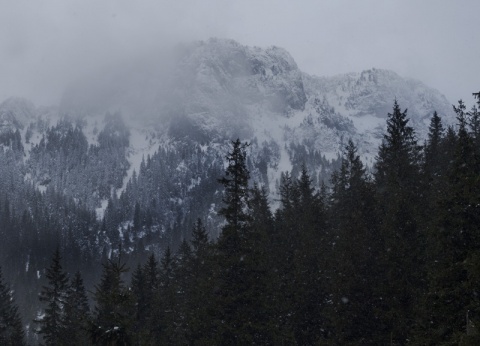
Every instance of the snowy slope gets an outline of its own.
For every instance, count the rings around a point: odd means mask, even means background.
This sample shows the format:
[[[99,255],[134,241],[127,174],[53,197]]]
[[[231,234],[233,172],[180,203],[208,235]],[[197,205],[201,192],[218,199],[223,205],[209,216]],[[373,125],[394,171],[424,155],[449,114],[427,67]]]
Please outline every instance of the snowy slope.
[[[161,67],[150,66],[153,71],[120,70],[106,78],[115,82],[115,86],[104,83],[94,88],[85,83],[69,88],[60,107],[38,109],[27,100],[10,99],[0,104],[0,133],[10,133],[20,129],[24,150],[24,162],[29,163],[31,150],[39,144],[48,129],[55,125],[66,115],[75,128],[79,123],[89,146],[98,146],[98,136],[104,126],[104,116],[107,112],[120,110],[129,130],[128,147],[124,153],[129,165],[120,187],[113,188],[118,197],[124,191],[134,172],[139,172],[141,162],[161,148],[173,151],[178,143],[197,143],[212,152],[227,150],[229,141],[238,137],[253,142],[251,151],[254,175],[273,192],[281,172],[297,170],[302,161],[316,175],[328,168],[326,162],[337,158],[347,140],[352,137],[367,164],[371,166],[384,131],[387,114],[392,110],[394,99],[398,101],[402,109],[408,108],[408,114],[420,140],[425,137],[431,115],[436,110],[448,125],[454,122],[450,103],[439,92],[418,81],[402,77],[391,71],[375,69],[331,77],[311,76],[302,72],[288,52],[278,47],[261,48],[245,46],[231,40],[212,39],[180,46],[175,52],[175,62],[166,74],[160,75]],[[97,213],[101,216],[106,206],[106,199],[97,203]],[[25,177],[32,180],[35,175],[27,170]],[[264,160],[268,168],[261,168]],[[101,95],[109,96],[99,101]]]

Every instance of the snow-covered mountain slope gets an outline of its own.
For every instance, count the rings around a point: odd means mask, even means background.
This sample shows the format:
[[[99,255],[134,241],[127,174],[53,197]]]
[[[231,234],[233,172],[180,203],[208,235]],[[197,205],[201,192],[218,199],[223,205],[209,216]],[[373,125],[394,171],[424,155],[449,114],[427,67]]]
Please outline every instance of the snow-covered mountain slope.
[[[218,162],[212,155],[222,157],[228,148],[229,141],[238,137],[251,142],[251,167],[254,178],[273,192],[281,171],[297,172],[304,163],[316,178],[328,180],[332,164],[349,138],[354,140],[367,164],[371,166],[382,137],[386,119],[396,98],[402,109],[408,108],[408,114],[420,140],[425,137],[430,117],[436,110],[448,125],[454,120],[450,103],[437,91],[418,81],[402,77],[391,71],[375,69],[331,77],[317,77],[301,72],[289,52],[277,47],[262,48],[245,46],[231,40],[212,39],[177,47],[168,63],[149,59],[149,64],[138,62],[112,71],[100,82],[87,80],[68,89],[60,106],[39,109],[27,100],[10,99],[0,104],[0,133],[13,133],[19,129],[26,164],[25,177],[43,190],[53,179],[63,179],[55,185],[78,200],[84,199],[102,215],[107,200],[114,192],[119,198],[130,181],[160,148],[167,155],[184,155],[176,149],[188,147],[211,156],[207,159],[201,155],[195,158],[207,162]],[[67,158],[74,154],[83,161],[79,165]],[[122,116],[104,118],[106,113],[120,111]],[[56,153],[77,145],[82,147],[73,152]],[[184,160],[172,160],[183,167],[192,166]],[[109,169],[115,169],[114,178],[109,179]],[[112,124],[123,117],[124,123],[117,126]],[[53,168],[46,161],[62,166]]]
[[[202,132],[202,138],[233,138],[237,136],[248,139],[255,137],[262,141],[273,140],[282,148],[284,144],[308,142],[311,150],[318,150],[330,157],[335,157],[347,139],[352,138],[356,141],[365,157],[373,157],[382,135],[387,114],[391,111],[395,98],[403,108],[408,108],[408,113],[420,139],[425,137],[429,120],[435,110],[449,123],[453,118],[451,106],[442,94],[418,81],[402,77],[391,71],[375,69],[328,78],[311,76],[300,71],[292,57],[285,50],[275,47],[264,49],[247,47],[230,40],[213,39],[208,41],[194,44],[184,51],[176,72],[177,80],[170,110],[175,109],[175,104],[182,123],[186,123]]]

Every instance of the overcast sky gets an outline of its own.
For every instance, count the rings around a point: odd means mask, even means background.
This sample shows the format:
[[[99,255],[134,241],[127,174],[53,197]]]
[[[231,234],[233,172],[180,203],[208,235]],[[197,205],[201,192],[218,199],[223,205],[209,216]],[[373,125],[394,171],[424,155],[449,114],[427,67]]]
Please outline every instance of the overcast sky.
[[[320,76],[361,71],[372,67],[390,69],[403,76],[416,78],[441,91],[453,103],[462,97],[470,106],[473,102],[472,92],[480,90],[480,0],[427,0],[369,1],[315,0],[309,1],[275,0],[188,0],[0,0],[0,101],[12,95],[31,98],[35,103],[44,105],[57,103],[65,86],[71,81],[91,71],[137,55],[150,54],[158,47],[169,43],[202,39],[212,37],[231,38],[245,45],[267,46],[274,45],[287,49],[303,71]]]

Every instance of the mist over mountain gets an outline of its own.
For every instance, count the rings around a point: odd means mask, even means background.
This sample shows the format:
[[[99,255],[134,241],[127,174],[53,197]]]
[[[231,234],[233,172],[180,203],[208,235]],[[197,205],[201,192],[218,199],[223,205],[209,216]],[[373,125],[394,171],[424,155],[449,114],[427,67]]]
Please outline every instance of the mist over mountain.
[[[23,150],[24,178],[39,187],[46,188],[49,184],[92,209],[104,208],[110,196],[123,194],[134,173],[139,174],[142,162],[146,166],[149,158],[164,150],[175,153],[183,146],[200,149],[201,154],[215,155],[219,167],[229,141],[237,137],[252,142],[252,171],[257,181],[275,195],[280,172],[288,171],[297,174],[304,163],[318,181],[327,180],[348,138],[354,141],[367,165],[372,164],[385,127],[385,120],[395,100],[406,109],[419,139],[425,138],[430,117],[436,110],[448,125],[452,123],[453,115],[450,104],[442,94],[418,81],[401,77],[392,71],[375,69],[331,77],[312,76],[300,71],[294,60],[286,50],[276,47],[262,48],[245,46],[232,40],[211,39],[177,46],[172,50],[111,65],[102,73],[87,76],[66,89],[60,106],[37,108],[29,101],[17,98],[8,99],[0,105],[1,130],[5,134],[19,132]],[[74,191],[75,185],[84,190],[84,198]],[[57,145],[62,146],[62,158],[58,157]],[[175,163],[185,166],[185,159]],[[117,160],[106,165],[114,156]],[[187,184],[195,187],[194,181]]]
[[[216,180],[223,175],[225,156],[233,139],[249,141],[247,165],[253,181],[265,188],[274,207],[278,205],[279,186],[282,172],[289,172],[296,179],[304,166],[310,173],[317,189],[323,181],[329,185],[332,172],[339,167],[341,154],[348,140],[352,139],[367,166],[371,168],[383,135],[387,116],[396,100],[402,108],[406,108],[419,140],[425,139],[431,117],[436,110],[446,125],[454,123],[452,107],[442,94],[418,81],[402,77],[390,70],[374,69],[330,77],[313,76],[302,72],[288,52],[280,47],[261,48],[245,46],[232,40],[212,39],[178,46],[170,52],[116,64],[72,84],[65,92],[59,105],[38,108],[29,100],[18,98],[7,99],[0,104],[0,156],[2,162],[0,176],[0,203],[3,217],[22,220],[24,230],[0,247],[0,259],[10,265],[7,275],[22,283],[31,282],[34,286],[42,283],[47,258],[58,243],[66,253],[67,268],[74,268],[78,261],[87,266],[100,257],[107,258],[117,251],[120,243],[125,252],[138,259],[148,252],[162,253],[168,245],[177,248],[183,239],[189,239],[194,221],[202,217],[212,239],[217,238],[223,221],[217,213],[222,203],[222,189]],[[25,299],[24,311],[33,315],[35,303]],[[92,271],[86,282],[92,283],[99,273]],[[25,286],[19,293],[29,295]]]
[[[181,45],[155,59],[138,59],[116,66],[103,74],[72,86],[64,95],[61,108],[66,114],[76,109],[91,109],[90,113],[103,114],[107,111],[121,111],[124,117],[132,117],[154,126],[159,130],[166,131],[174,138],[191,137],[193,133],[183,133],[189,129],[194,129],[196,139],[207,141],[240,137],[247,139],[271,139],[280,144],[286,136],[290,141],[301,142],[306,139],[316,143],[314,148],[333,155],[341,149],[340,139],[351,137],[363,142],[360,146],[363,151],[373,152],[378,145],[378,136],[394,99],[409,109],[409,114],[420,137],[425,136],[428,120],[435,110],[448,119],[452,117],[451,105],[442,94],[418,81],[401,77],[392,71],[375,69],[331,77],[311,76],[300,71],[294,60],[286,50],[277,47],[261,48],[244,46],[232,40],[212,39]]]

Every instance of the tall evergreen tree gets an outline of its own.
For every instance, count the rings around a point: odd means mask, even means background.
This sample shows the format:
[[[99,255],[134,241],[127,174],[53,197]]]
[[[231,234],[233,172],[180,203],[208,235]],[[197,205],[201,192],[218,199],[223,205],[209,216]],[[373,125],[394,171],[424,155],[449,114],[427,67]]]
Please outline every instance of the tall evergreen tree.
[[[155,299],[159,285],[159,272],[158,263],[154,254],[151,254],[143,267],[138,265],[132,276],[131,288],[135,301],[136,318],[135,327],[135,344],[149,344],[154,343],[153,328],[155,321],[154,317]]]
[[[425,148],[425,162],[424,169],[427,173],[429,175],[429,179],[432,179],[440,174],[444,165],[442,158],[442,142],[444,135],[444,130],[441,119],[435,111],[429,124],[429,131]]]
[[[159,344],[176,344],[177,338],[175,322],[176,315],[178,311],[177,306],[178,302],[176,292],[174,272],[175,267],[174,260],[170,247],[167,247],[164,256],[161,258],[159,272],[159,286],[155,296],[155,303],[154,314],[151,323],[156,342]]]
[[[220,209],[219,214],[225,217],[228,227],[224,227],[219,243],[225,242],[231,238],[234,240],[241,236],[241,231],[248,221],[248,185],[250,174],[246,165],[246,153],[247,143],[241,143],[239,139],[232,143],[232,150],[226,157],[228,164],[224,177],[218,180],[223,185],[225,190],[223,199],[224,207]]]
[[[187,317],[188,323],[187,339],[189,344],[194,344],[205,345],[209,343],[213,340],[212,316],[214,316],[213,307],[215,281],[213,280],[213,276],[215,265],[213,259],[213,246],[209,240],[207,231],[199,217],[194,225],[191,242],[192,248],[191,270],[194,274],[191,281],[191,288],[189,293],[188,306],[189,316]]]
[[[365,168],[357,152],[357,148],[350,139],[343,153],[341,168],[332,175],[332,186],[330,214],[330,227],[335,239],[332,261],[333,268],[331,289],[333,303],[330,315],[335,328],[333,337],[337,343],[344,345],[367,344],[376,344],[380,341],[377,314],[380,298],[375,289],[379,282],[378,262],[382,244],[378,241],[378,227],[375,216],[374,186],[367,176]]]
[[[290,174],[287,172],[281,174],[280,191],[280,197],[281,207],[275,212],[275,235],[272,241],[271,252],[271,256],[274,260],[272,264],[272,270],[276,274],[278,282],[278,288],[276,291],[276,300],[278,309],[278,313],[277,317],[279,325],[285,340],[295,341],[293,333],[294,317],[294,296],[296,291],[295,282],[295,256],[296,252],[299,247],[299,241],[297,224],[298,216],[296,212],[295,207],[298,203],[297,189],[295,188],[293,180]]]
[[[217,331],[217,340],[213,343],[238,345],[259,343],[260,344],[271,344],[270,336],[265,334],[265,326],[267,322],[261,312],[257,310],[257,306],[263,306],[263,302],[259,300],[257,284],[261,274],[260,269],[255,262],[256,254],[254,247],[256,231],[250,227],[251,218],[249,204],[249,172],[246,165],[246,143],[242,143],[237,139],[232,145],[232,149],[227,156],[228,165],[223,178],[218,181],[225,187],[223,202],[225,206],[218,212],[226,218],[226,224],[223,228],[217,246],[218,253],[217,266],[218,293],[215,307],[218,313],[215,318]]]
[[[71,281],[68,291],[65,307],[65,340],[69,340],[69,345],[76,345],[81,346],[90,344],[89,326],[90,320],[90,309],[86,292],[80,272],[77,271]]]
[[[21,346],[26,345],[25,340],[25,335],[20,316],[18,312],[18,308],[15,304],[10,289],[3,280],[2,271],[0,267],[0,344],[7,346]]]
[[[194,257],[200,257],[205,256],[207,252],[210,245],[211,245],[209,241],[208,233],[201,219],[199,217],[195,223],[192,232],[192,241],[191,239],[192,249]]]
[[[378,265],[383,266],[385,273],[384,280],[389,283],[384,290],[384,304],[383,318],[385,334],[390,334],[393,342],[405,343],[410,332],[414,325],[415,318],[414,314],[417,301],[422,295],[424,284],[424,277],[422,262],[424,258],[424,238],[418,226],[419,215],[420,177],[420,148],[415,137],[414,129],[408,125],[407,110],[402,112],[396,100],[392,112],[388,114],[387,125],[387,131],[378,152],[375,175],[379,212],[381,223],[380,229],[384,243],[383,259]]]
[[[68,297],[68,278],[61,265],[61,256],[58,246],[54,253],[50,267],[47,268],[45,276],[48,281],[47,285],[42,287],[42,290],[39,296],[40,301],[46,305],[43,316],[35,321],[40,325],[37,331],[42,336],[44,341],[49,345],[63,345],[67,343],[65,331],[66,331],[65,311]]]
[[[193,259],[192,250],[189,244],[186,240],[183,240],[174,258],[175,272],[175,289],[176,295],[175,299],[176,301],[174,321],[175,321],[175,326],[176,342],[179,344],[187,344],[186,338],[189,330],[188,325],[189,312],[188,310],[190,305],[189,302],[191,296],[191,292],[196,288],[192,285],[193,277],[195,274],[192,270],[192,261]]]
[[[135,313],[134,308],[134,302],[131,292],[125,284],[122,277],[128,270],[125,264],[121,262],[120,257],[115,260],[111,259],[104,263],[102,276],[100,284],[95,287],[95,299],[96,303],[93,321],[91,328],[91,336],[94,344],[103,345],[128,345],[132,344]]]
[[[423,337],[429,340],[431,344],[449,343],[454,344],[477,344],[480,340],[472,327],[480,322],[480,303],[476,295],[476,283],[480,278],[478,249],[480,245],[480,238],[478,234],[478,225],[480,221],[480,195],[479,160],[478,153],[475,147],[473,134],[468,133],[468,116],[464,102],[459,101],[458,106],[453,107],[457,115],[458,129],[454,145],[454,155],[450,165],[444,194],[439,197],[439,204],[438,211],[432,216],[431,227],[430,255],[431,259],[428,273],[429,283],[429,289],[425,311],[428,324],[424,329]],[[465,316],[469,316],[467,322]]]
[[[140,330],[145,326],[146,318],[146,313],[145,313],[148,308],[145,290],[146,286],[145,281],[145,276],[142,268],[139,263],[137,267],[132,274],[131,285],[131,289],[134,296],[135,302],[136,317],[135,330],[136,335],[140,334]]]
[[[298,239],[298,245],[294,252],[294,301],[294,311],[293,315],[294,327],[294,332],[297,343],[302,344],[312,344],[319,343],[326,335],[328,323],[325,317],[325,309],[327,300],[327,289],[329,277],[327,270],[327,262],[331,256],[329,243],[331,244],[326,227],[326,212],[324,204],[315,188],[305,166],[303,166],[300,177],[295,183],[295,194],[299,198],[294,207],[295,219],[295,235]]]

